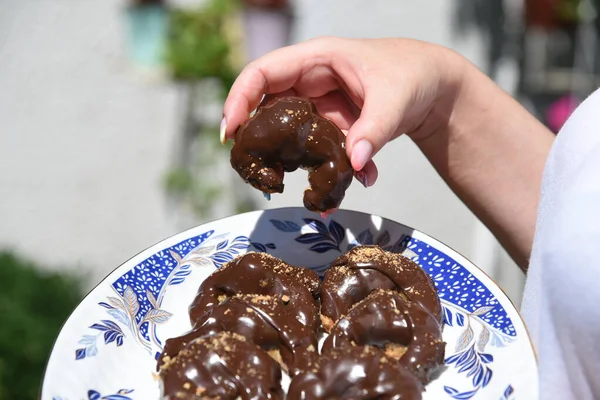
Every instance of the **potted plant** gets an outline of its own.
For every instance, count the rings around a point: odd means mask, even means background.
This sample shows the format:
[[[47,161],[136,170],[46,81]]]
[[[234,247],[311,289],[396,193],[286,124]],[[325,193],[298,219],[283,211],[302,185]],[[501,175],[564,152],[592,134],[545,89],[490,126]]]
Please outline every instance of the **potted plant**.
[[[213,218],[220,213],[217,209],[235,197],[235,204],[227,204],[227,207],[235,207],[237,212],[246,210],[244,196],[222,196],[236,184],[229,181],[231,169],[228,165],[227,148],[219,143],[219,129],[223,102],[232,85],[241,64],[236,58],[236,42],[231,36],[239,25],[234,17],[240,10],[237,0],[211,0],[201,8],[171,10],[166,45],[165,60],[168,73],[181,88],[185,98],[182,112],[183,120],[177,146],[174,164],[168,173],[166,179],[167,190],[187,214],[183,218],[188,220],[192,217]]]
[[[164,49],[168,20],[168,8],[166,0],[129,0],[125,9],[125,18],[127,45],[129,57],[133,64],[139,68],[153,70],[162,68],[163,63]]]

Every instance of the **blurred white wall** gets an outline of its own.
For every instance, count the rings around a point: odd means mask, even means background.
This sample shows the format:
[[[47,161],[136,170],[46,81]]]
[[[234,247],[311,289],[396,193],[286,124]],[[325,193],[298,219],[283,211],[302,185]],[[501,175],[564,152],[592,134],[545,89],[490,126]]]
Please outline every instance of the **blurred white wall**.
[[[178,122],[176,113],[177,91],[173,86],[148,84],[131,73],[125,62],[123,46],[122,2],[113,0],[70,1],[0,0],[0,245],[13,247],[26,255],[56,267],[88,267],[92,283],[133,255],[175,231],[172,227],[161,183],[172,148],[172,141]]]
[[[0,246],[10,246],[55,267],[85,266],[91,275],[90,283],[96,282],[121,263],[143,249],[183,228],[178,212],[166,200],[161,180],[171,160],[179,126],[178,103],[180,97],[176,87],[167,83],[148,83],[128,69],[123,48],[123,0],[70,1],[0,0]],[[431,234],[470,258],[495,277],[518,304],[523,276],[499,248],[496,242],[437,175],[414,145],[403,137],[385,148],[376,158],[380,171],[380,179],[374,187],[367,190],[355,183],[348,193],[343,207],[379,214]],[[485,42],[474,34],[455,42],[451,34],[451,17],[455,1],[439,0],[402,1],[394,0],[296,0],[297,21],[294,41],[322,35],[354,37],[404,36],[426,40],[455,48],[477,64],[481,64]],[[261,204],[265,207],[301,205],[301,193],[306,184],[304,173],[286,176],[287,192]]]

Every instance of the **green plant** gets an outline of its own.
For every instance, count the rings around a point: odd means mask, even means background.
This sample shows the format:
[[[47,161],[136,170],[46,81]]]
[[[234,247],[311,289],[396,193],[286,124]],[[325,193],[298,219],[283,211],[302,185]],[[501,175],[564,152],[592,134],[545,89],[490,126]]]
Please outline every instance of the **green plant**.
[[[218,78],[222,83],[225,90],[229,90],[237,74],[230,62],[231,45],[230,41],[225,34],[228,17],[235,8],[236,2],[232,0],[212,0],[205,6],[199,9],[173,9],[170,13],[169,32],[166,47],[166,62],[173,77],[178,80],[193,82],[208,78]]]
[[[577,23],[581,22],[582,18],[582,12],[588,12],[591,10],[582,9],[582,7],[586,1],[580,0],[559,0],[557,4],[557,11],[561,21],[568,23]],[[597,13],[600,8],[600,0],[591,0],[588,5],[595,8]]]
[[[235,23],[231,17],[239,8],[238,0],[210,0],[204,7],[195,9],[171,9],[170,14],[169,32],[166,43],[166,64],[173,78],[187,89],[187,101],[184,112],[183,141],[176,165],[166,174],[165,185],[168,192],[190,206],[197,216],[207,216],[222,194],[222,185],[214,177],[214,167],[220,157],[226,157],[227,148],[219,143],[219,129],[216,120],[220,120],[220,115],[210,118],[211,122],[197,118],[197,111],[213,104],[222,104],[238,73],[237,68],[233,66],[235,57],[235,41],[230,34]],[[238,199],[237,209],[253,209],[245,199]]]
[[[79,279],[71,275],[55,272],[44,272],[35,264],[4,250],[0,255],[0,315],[2,319],[0,323],[0,400],[32,400],[38,398],[41,381],[45,366],[55,339],[62,325],[83,296]]]

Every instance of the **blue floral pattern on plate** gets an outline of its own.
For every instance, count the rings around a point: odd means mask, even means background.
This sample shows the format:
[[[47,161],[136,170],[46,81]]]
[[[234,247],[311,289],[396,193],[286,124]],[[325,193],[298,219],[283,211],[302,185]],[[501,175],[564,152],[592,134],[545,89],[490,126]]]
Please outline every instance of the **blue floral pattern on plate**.
[[[337,218],[337,213],[331,218],[321,220],[303,216],[299,218],[261,218],[261,236],[254,233],[237,234],[233,225],[221,230],[216,227],[196,232],[191,236],[170,246],[162,248],[132,266],[110,284],[112,294],[95,303],[97,308],[104,310],[104,316],[86,326],[74,348],[73,359],[77,362],[97,357],[100,353],[117,351],[130,341],[156,360],[166,336],[162,338],[158,328],[171,320],[174,310],[162,307],[169,288],[183,285],[195,271],[218,268],[239,255],[249,251],[269,252],[281,257],[294,242],[306,256],[314,253],[313,259],[325,261],[308,265],[322,276],[332,260],[354,246],[361,244],[376,244],[389,251],[400,253],[416,262],[433,278],[444,308],[445,332],[450,331],[456,337],[447,342],[446,367],[457,375],[451,383],[444,382],[441,390],[450,398],[461,399],[475,398],[495,380],[495,349],[502,349],[519,339],[515,326],[505,307],[510,302],[502,301],[492,291],[489,283],[484,283],[468,268],[456,260],[457,255],[439,248],[433,240],[420,233],[412,233],[405,229],[398,229],[399,224],[392,223],[391,229],[351,229],[352,219]],[[97,391],[88,391],[88,399],[127,400],[129,392],[120,391],[114,395],[103,397]],[[511,382],[506,382],[503,399],[510,399],[516,391]],[[188,310],[186,304],[177,312]]]
[[[104,396],[99,392],[95,390],[88,390],[87,395],[87,400],[131,400],[133,399],[127,395],[135,391],[132,389],[121,389],[115,393]],[[68,400],[67,398],[53,397],[52,400]]]

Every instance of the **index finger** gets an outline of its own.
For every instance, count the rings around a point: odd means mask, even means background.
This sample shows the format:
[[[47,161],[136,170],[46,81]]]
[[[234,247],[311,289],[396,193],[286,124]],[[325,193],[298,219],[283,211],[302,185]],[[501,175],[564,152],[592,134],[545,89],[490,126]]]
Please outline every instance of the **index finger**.
[[[284,92],[292,88],[306,73],[319,66],[330,66],[331,59],[322,56],[329,46],[329,40],[310,40],[309,41],[276,50],[252,62],[245,67],[235,81],[224,104],[224,116],[226,123],[225,136],[231,138],[238,126],[245,122],[248,118],[250,113],[258,107],[263,95]]]

